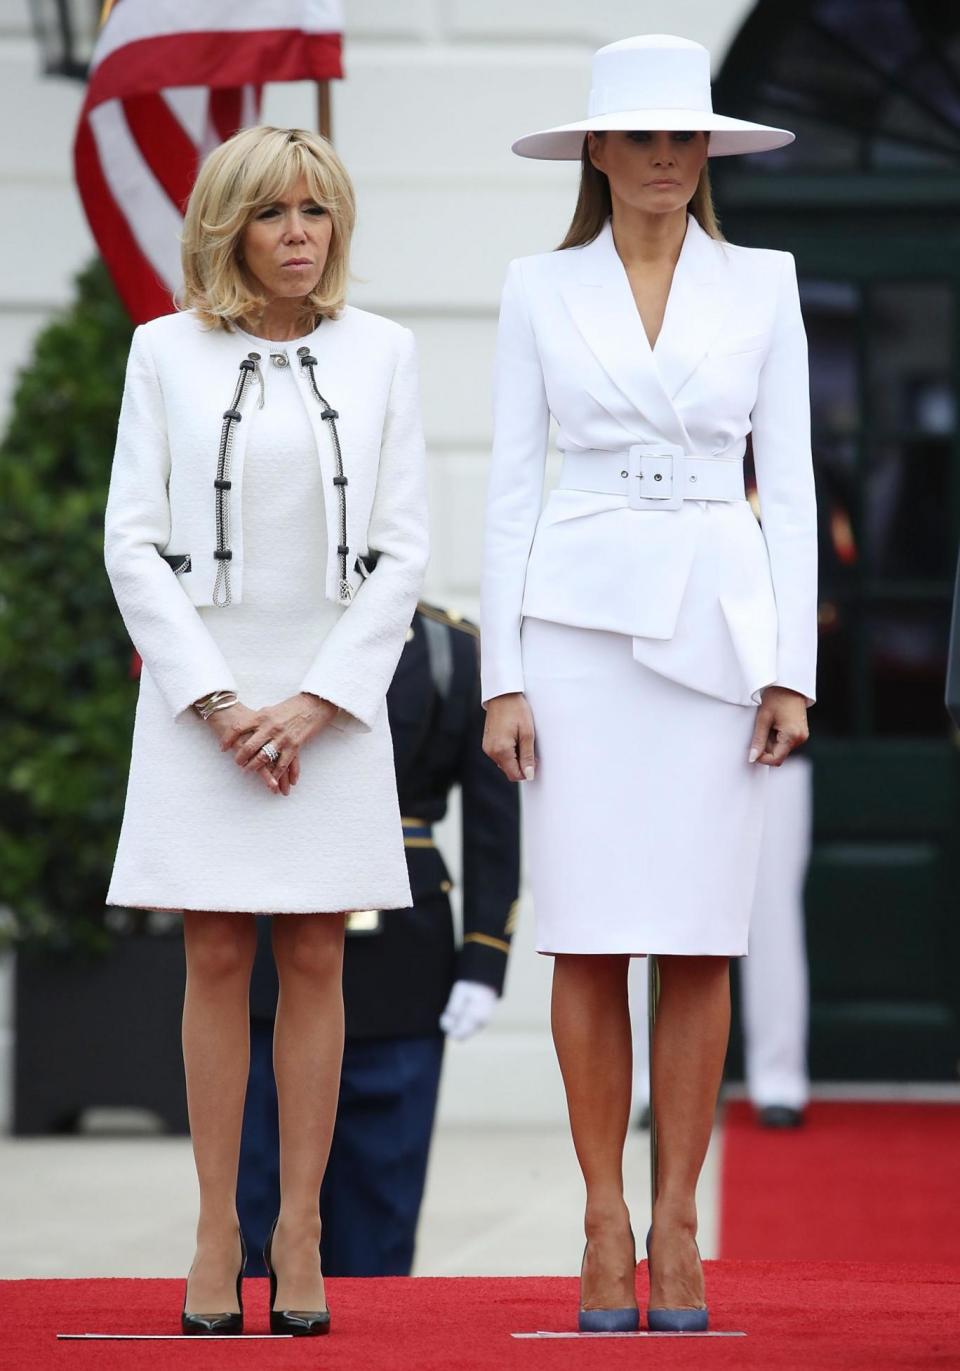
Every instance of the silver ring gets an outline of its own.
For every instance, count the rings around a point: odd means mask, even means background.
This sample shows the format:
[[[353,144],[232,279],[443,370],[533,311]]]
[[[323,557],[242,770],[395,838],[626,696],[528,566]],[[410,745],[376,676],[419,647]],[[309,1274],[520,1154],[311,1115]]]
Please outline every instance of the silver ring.
[[[259,750],[260,754],[264,755],[271,765],[275,765],[280,759],[280,753],[273,743],[268,740]]]

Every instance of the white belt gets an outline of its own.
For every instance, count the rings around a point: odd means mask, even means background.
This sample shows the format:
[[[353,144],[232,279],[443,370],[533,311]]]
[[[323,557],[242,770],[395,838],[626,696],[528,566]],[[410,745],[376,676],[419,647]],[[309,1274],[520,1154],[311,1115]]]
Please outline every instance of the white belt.
[[[678,509],[684,499],[701,500],[741,501],[745,499],[742,449],[732,456],[727,453],[709,457],[687,455],[678,444],[647,442],[616,450],[596,450],[566,451],[557,488],[625,496],[631,509]]]

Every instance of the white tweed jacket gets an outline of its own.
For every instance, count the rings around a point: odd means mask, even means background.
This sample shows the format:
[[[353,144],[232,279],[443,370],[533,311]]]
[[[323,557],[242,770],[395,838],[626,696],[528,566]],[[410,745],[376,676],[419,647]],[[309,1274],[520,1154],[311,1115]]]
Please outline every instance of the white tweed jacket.
[[[242,398],[231,421],[229,487],[220,493],[227,526],[217,516],[217,480],[225,423],[253,345],[243,334],[207,329],[192,311],[161,317],[136,329],[130,351],[105,518],[105,564],[129,635],[174,716],[212,690],[235,688],[234,676],[197,610],[214,604],[219,547],[229,551],[231,597],[237,603],[243,595],[242,489],[244,452],[250,428],[259,421],[259,382],[248,361]],[[342,605],[342,615],[321,646],[300,687],[337,704],[344,727],[369,731],[381,709],[417,602],[429,551],[425,464],[414,340],[409,330],[379,316],[348,306],[336,320],[326,320],[308,340],[318,388],[334,411],[346,485],[339,489],[336,446],[324,405],[312,390],[309,366],[296,367],[299,393],[311,421],[324,483],[329,556],[323,595]],[[376,565],[368,575],[359,559],[375,553]],[[340,524],[345,503],[346,539]]]

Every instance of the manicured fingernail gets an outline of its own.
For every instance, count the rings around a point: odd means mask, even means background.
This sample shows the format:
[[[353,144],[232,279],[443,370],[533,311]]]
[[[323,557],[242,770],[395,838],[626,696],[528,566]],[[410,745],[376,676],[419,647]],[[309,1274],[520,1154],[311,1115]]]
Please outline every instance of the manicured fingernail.
[[[755,746],[749,750],[748,763],[754,763],[760,755],[760,751]]]
[[[533,766],[527,766],[524,770],[524,778],[529,781],[533,780],[535,775],[535,771]]]

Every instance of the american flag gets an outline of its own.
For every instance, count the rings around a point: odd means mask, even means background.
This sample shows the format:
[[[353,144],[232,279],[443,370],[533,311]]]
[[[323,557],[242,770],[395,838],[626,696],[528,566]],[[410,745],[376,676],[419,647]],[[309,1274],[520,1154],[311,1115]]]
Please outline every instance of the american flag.
[[[234,131],[258,120],[262,87],[265,83],[298,80],[321,81],[341,76],[342,9],[340,0],[107,0],[103,25],[92,57],[89,82],[77,130],[74,150],[77,185],[94,237],[124,303],[136,324],[173,310],[172,296],[181,279],[179,241],[185,204],[203,156]]]

